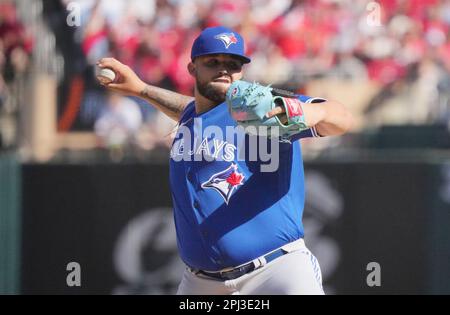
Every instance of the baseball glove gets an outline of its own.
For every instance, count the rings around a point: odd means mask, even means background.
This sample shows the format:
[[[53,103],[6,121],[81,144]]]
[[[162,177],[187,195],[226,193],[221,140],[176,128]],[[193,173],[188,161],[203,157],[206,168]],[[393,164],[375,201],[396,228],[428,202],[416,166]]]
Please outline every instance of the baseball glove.
[[[226,95],[226,102],[230,113],[233,118],[239,125],[244,127],[249,134],[264,135],[271,137],[277,136],[286,139],[304,130],[309,128],[305,122],[305,116],[302,108],[302,104],[294,94],[282,93],[280,95],[279,90],[271,88],[271,87],[239,80],[234,82],[230,87]],[[267,113],[277,106],[284,106],[285,113],[269,118],[265,117]],[[263,125],[267,128],[258,128]],[[257,128],[247,128],[252,126]],[[263,133],[262,130],[267,131]]]

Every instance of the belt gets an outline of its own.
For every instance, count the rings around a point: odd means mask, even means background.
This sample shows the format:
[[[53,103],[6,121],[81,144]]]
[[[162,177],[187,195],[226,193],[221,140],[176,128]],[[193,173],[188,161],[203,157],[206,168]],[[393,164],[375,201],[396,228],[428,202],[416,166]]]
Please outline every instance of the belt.
[[[224,271],[212,272],[190,268],[192,269],[190,270],[196,274],[202,274],[214,278],[224,281],[227,280],[233,280],[253,271],[258,268],[262,266],[261,264],[257,265],[254,261],[246,264],[229,270]],[[268,263],[281,256],[282,256],[288,252],[280,248],[274,251],[259,258],[258,260],[265,260],[266,263]]]

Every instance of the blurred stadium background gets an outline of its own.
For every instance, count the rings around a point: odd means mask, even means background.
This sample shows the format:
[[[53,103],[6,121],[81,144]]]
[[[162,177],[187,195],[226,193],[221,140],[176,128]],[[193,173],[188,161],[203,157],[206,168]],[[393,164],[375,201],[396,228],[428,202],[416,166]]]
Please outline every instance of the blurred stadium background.
[[[350,107],[357,119],[357,126],[345,137],[303,140],[307,187],[307,202],[305,212],[306,242],[321,262],[326,293],[334,294],[450,294],[450,136],[450,0],[128,0],[0,0],[0,294],[173,294],[184,268],[177,255],[168,184],[168,156],[174,124],[147,104],[137,99],[107,93],[95,80],[95,62],[101,57],[112,56],[129,65],[148,83],[191,94],[194,82],[186,70],[192,41],[202,28],[219,24],[234,28],[243,34],[253,61],[247,68],[245,78],[286,88],[305,94],[339,100]],[[70,261],[81,265],[81,287],[68,287],[66,281]],[[370,261],[381,265],[381,287],[369,287],[366,282]]]

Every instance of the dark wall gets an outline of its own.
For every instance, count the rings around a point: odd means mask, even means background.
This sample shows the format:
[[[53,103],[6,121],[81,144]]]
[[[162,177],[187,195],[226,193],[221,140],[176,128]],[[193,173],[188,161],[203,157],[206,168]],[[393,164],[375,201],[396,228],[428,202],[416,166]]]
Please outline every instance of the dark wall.
[[[325,164],[316,163],[307,165],[307,175],[316,172],[328,179],[342,199],[342,213],[328,223],[322,231],[322,235],[327,235],[338,244],[340,261],[336,269],[326,282],[337,294],[419,294],[428,292],[429,272],[428,260],[431,250],[430,244],[431,216],[433,210],[430,201],[433,197],[433,168],[423,164],[372,163]],[[366,268],[370,262],[377,262],[381,268],[381,287],[369,287],[365,281],[370,272]],[[307,207],[307,216],[315,210]],[[315,187],[319,192],[322,187]]]
[[[173,227],[167,165],[24,165],[23,170],[23,218],[22,293],[57,293],[64,294],[137,293],[166,294],[175,292],[183,267],[177,256],[175,236]],[[450,293],[449,285],[442,278],[449,279],[450,235],[446,227],[450,219],[446,197],[446,167],[416,163],[360,163],[306,163],[307,200],[304,219],[307,245],[318,257],[323,269],[325,288],[330,294],[393,294]],[[68,287],[66,283],[67,263],[77,261],[82,268],[82,287]],[[381,265],[381,287],[369,287],[366,282],[367,273],[366,267],[372,261]]]
[[[130,220],[147,209],[170,206],[167,167],[155,165],[144,166],[140,165],[26,165],[23,169],[23,187],[24,191],[23,222],[22,293],[111,293],[114,285],[120,282],[113,265],[114,247],[121,231]],[[82,286],[79,288],[66,286],[66,267],[69,262],[78,262],[82,270]]]

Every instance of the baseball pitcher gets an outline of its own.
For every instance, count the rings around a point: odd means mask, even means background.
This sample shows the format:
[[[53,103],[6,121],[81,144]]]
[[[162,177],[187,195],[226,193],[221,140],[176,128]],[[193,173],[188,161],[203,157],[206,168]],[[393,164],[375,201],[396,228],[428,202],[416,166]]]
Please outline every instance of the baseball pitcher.
[[[103,84],[108,88],[122,93],[141,97],[179,123],[170,155],[170,180],[178,245],[181,258],[187,266],[178,289],[178,294],[323,294],[321,273],[318,261],[305,245],[302,218],[305,193],[303,163],[299,138],[341,135],[351,128],[352,116],[344,106],[337,102],[290,93],[242,80],[244,66],[252,60],[245,54],[243,38],[236,31],[223,27],[212,27],[204,30],[194,41],[187,70],[195,79],[195,98],[189,97],[146,84],[140,80],[130,68],[111,58],[99,60],[98,67],[112,69],[117,75],[117,80]],[[261,167],[267,162],[259,150],[264,150],[279,161],[271,171]]]

